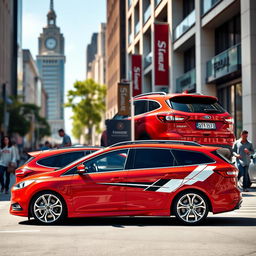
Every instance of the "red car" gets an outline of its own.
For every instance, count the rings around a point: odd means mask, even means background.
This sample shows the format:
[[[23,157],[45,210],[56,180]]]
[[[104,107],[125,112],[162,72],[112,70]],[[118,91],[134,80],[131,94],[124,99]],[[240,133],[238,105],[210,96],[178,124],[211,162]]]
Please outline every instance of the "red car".
[[[140,140],[145,140],[149,139],[158,140],[178,140],[193,141],[205,145],[225,147],[231,149],[235,139],[233,128],[233,119],[229,113],[221,107],[216,97],[197,94],[189,94],[185,93],[179,94],[170,94],[166,95],[164,92],[146,93],[134,97],[135,118],[135,139]],[[121,119],[121,116],[115,116],[114,119]],[[106,137],[106,132],[102,137],[102,138]],[[127,119],[127,117],[122,118]]]
[[[65,148],[40,151],[27,153],[31,156],[23,165],[16,169],[15,173],[16,177],[16,182],[18,182],[24,178],[31,175],[38,174],[44,172],[53,171],[63,167],[78,159],[87,155],[95,151],[101,149],[98,147],[69,147]]]
[[[218,148],[202,146],[193,142],[165,141],[137,141],[135,142],[127,142],[97,151],[59,170],[29,177],[14,185],[12,191],[10,214],[27,217],[34,217],[37,222],[47,224],[60,222],[66,217],[127,216],[166,216],[175,215],[183,224],[199,224],[206,218],[209,211],[213,212],[214,214],[233,210],[239,208],[241,203],[241,196],[237,186],[237,169],[218,153]]]

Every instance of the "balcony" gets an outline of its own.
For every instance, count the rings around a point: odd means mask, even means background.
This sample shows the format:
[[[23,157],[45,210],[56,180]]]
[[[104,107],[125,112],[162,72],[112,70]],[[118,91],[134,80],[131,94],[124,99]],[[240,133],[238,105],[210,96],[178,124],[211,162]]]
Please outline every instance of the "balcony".
[[[139,33],[140,29],[140,22],[138,21],[135,26],[135,35],[137,35]]]
[[[238,44],[234,46],[219,54],[207,62],[207,75],[206,82],[209,83],[214,82],[219,79],[222,79],[232,74],[233,76],[237,73],[241,73],[241,44]]]
[[[213,8],[220,2],[223,0],[202,0],[202,15],[206,14],[208,12]]]
[[[152,64],[152,52],[148,53],[144,58],[144,68],[145,70],[148,66]]]
[[[178,78],[176,80],[176,92],[180,92],[187,91],[192,92],[190,91],[195,91],[196,87],[196,73],[195,69],[192,69]]]
[[[160,3],[162,0],[155,0],[155,7],[157,7]]]
[[[146,9],[144,13],[144,18],[143,16],[144,20],[144,24],[147,22],[151,15],[151,5],[149,5]]]
[[[174,29],[174,40],[176,40],[180,37],[195,24],[195,10],[194,10]]]

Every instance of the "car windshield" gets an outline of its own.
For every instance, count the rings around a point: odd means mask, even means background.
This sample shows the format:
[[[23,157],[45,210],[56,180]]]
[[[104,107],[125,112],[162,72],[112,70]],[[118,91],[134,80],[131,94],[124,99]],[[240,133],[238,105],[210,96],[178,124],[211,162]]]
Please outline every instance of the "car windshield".
[[[191,97],[185,96],[183,97],[177,97],[169,99],[169,102],[172,109],[184,112],[193,113],[222,113],[226,112],[218,102],[214,98],[202,97]]]

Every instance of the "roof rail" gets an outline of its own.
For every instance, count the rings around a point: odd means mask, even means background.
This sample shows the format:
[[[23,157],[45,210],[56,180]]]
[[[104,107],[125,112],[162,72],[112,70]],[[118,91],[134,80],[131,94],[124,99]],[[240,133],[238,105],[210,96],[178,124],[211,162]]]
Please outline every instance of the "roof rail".
[[[135,141],[125,141],[114,144],[110,146],[110,147],[126,145],[133,144],[178,144],[192,146],[197,146],[201,147],[202,145],[198,143],[190,141],[172,140],[137,140]]]
[[[134,98],[137,98],[142,96],[155,95],[166,95],[166,93],[164,92],[148,92],[150,93],[145,93],[134,96]]]

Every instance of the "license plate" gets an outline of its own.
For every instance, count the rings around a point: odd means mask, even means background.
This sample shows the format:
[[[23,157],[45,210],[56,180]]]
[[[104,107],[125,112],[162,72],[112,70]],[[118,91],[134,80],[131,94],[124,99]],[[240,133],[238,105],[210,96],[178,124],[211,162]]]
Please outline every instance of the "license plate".
[[[204,129],[215,130],[216,128],[216,124],[214,123],[201,122],[197,122],[196,124],[196,128],[199,129]]]

